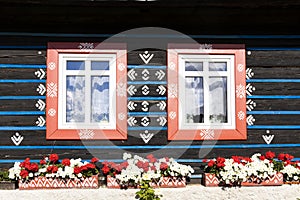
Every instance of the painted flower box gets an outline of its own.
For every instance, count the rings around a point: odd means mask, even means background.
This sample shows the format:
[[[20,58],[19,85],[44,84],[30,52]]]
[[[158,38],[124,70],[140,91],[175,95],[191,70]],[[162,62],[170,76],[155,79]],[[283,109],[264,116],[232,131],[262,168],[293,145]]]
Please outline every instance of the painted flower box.
[[[152,181],[150,184],[151,187],[156,188],[179,188],[186,187],[186,178],[184,177],[162,177],[157,181]],[[118,189],[122,188],[121,187],[118,180],[115,178],[108,175],[107,178],[107,188]],[[139,186],[135,187],[128,187],[131,188],[138,188]]]
[[[99,187],[98,180],[98,175],[93,175],[93,176],[85,178],[79,179],[78,178],[74,179],[58,179],[54,178],[38,177],[28,181],[24,181],[20,180],[19,181],[18,185],[20,190],[41,189],[52,189],[73,188],[95,189]]]
[[[265,180],[261,181],[255,178],[253,178],[250,180],[246,182],[242,182],[241,185],[242,186],[279,186],[283,184],[283,174],[281,173],[277,173],[277,174]],[[216,174],[205,173],[204,175],[203,173],[204,186],[210,187],[223,186],[215,175]]]

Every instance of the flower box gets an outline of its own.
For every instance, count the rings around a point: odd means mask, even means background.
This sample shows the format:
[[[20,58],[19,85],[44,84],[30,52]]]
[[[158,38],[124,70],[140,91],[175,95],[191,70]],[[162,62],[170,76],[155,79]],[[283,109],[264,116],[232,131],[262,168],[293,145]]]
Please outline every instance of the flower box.
[[[156,188],[177,188],[186,187],[186,178],[184,177],[161,177],[160,179],[156,181],[152,181],[150,184],[151,187]],[[107,178],[107,188],[118,189],[122,188],[121,187],[118,180],[115,178],[108,175]],[[128,187],[131,188],[138,188],[139,186],[135,187]]]
[[[254,178],[246,182],[242,182],[241,185],[242,186],[279,186],[283,184],[283,174],[281,173],[277,173],[277,174],[273,176],[266,179],[267,180],[259,181],[258,179]],[[216,174],[204,173],[203,176],[203,180],[204,186],[210,187],[223,186],[215,175]]]
[[[18,185],[20,190],[35,189],[51,189],[72,188],[80,188],[91,189],[95,189],[99,187],[98,180],[98,175],[93,175],[93,176],[85,178],[79,179],[78,178],[74,179],[66,179],[39,177],[37,177],[31,180],[25,181],[19,180],[19,181]]]

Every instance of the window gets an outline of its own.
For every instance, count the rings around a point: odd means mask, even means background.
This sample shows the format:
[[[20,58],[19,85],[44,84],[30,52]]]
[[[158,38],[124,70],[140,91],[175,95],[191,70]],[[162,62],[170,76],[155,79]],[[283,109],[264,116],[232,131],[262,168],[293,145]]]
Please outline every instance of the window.
[[[170,44],[168,50],[168,138],[174,140],[203,140],[208,139],[212,140],[239,139],[246,139],[246,106],[245,83],[245,51],[243,47],[239,45],[224,46],[212,45],[213,48],[207,49],[201,49],[201,45],[188,45]]]
[[[49,43],[47,63],[47,132],[47,139],[127,139],[126,106],[127,102],[126,95],[126,54],[125,45],[119,44],[70,43]]]

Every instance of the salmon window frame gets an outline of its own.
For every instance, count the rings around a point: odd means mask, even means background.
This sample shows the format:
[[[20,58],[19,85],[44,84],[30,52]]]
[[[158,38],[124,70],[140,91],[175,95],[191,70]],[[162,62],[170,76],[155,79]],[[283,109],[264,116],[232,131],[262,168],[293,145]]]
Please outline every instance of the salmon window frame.
[[[247,139],[246,107],[246,81],[245,77],[246,75],[245,46],[242,44],[214,44],[210,45],[192,44],[168,44],[168,59],[167,57],[168,70],[168,140],[243,140]],[[180,71],[183,71],[180,67],[180,57],[181,55],[197,57],[206,56],[233,56],[233,77],[229,77],[233,80],[234,87],[231,90],[234,97],[234,113],[230,113],[234,118],[234,127],[230,128],[221,128],[202,126],[199,124],[191,128],[184,128],[181,126],[183,117],[182,105],[180,105],[180,98],[185,94],[180,94],[182,91],[182,82],[180,82],[181,76]]]
[[[127,139],[127,123],[126,119],[127,113],[127,95],[126,91],[127,87],[127,57],[126,52],[127,46],[123,43],[89,43],[55,42],[48,43],[47,56],[47,79],[46,84],[47,88],[46,101],[46,139],[65,140],[75,140],[86,139],[90,140],[95,139],[108,139],[112,140]],[[107,128],[102,128],[102,126],[90,127],[78,124],[78,126],[70,126],[69,128],[61,127],[61,121],[64,117],[59,116],[68,111],[62,111],[62,93],[65,93],[67,83],[63,84],[61,79],[62,67],[66,67],[61,60],[64,55],[72,55],[71,58],[77,57],[84,61],[84,57],[96,57],[107,56],[114,59],[114,61],[110,62],[109,67],[113,67],[114,71],[107,73],[115,77],[114,88],[109,87],[109,90],[113,91],[111,95],[114,99],[112,106],[113,113],[112,120],[115,123]],[[88,112],[93,113],[90,109]],[[91,90],[88,94],[92,94]]]

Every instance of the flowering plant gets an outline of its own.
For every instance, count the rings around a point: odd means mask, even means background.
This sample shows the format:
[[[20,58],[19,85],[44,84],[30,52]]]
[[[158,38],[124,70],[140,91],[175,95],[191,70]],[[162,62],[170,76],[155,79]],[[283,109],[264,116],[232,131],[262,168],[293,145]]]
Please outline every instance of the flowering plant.
[[[247,181],[252,182],[255,177],[255,181],[259,182],[265,180],[279,172],[284,168],[281,162],[275,160],[275,153],[269,151],[264,155],[257,153],[250,157],[232,156],[231,158],[227,159],[220,157],[210,160],[205,168],[205,172],[215,174],[218,179],[219,179],[221,183],[225,184],[238,185],[242,182],[246,182]]]
[[[282,170],[279,172],[283,173],[284,177],[284,181],[287,182],[300,182],[300,165],[299,161],[293,162],[291,161],[295,158],[291,155],[282,153],[278,155],[278,160],[280,160],[284,166]]]
[[[98,158],[94,158],[89,162],[83,162],[80,158],[76,159],[71,159],[65,158],[60,163],[58,154],[50,154],[49,157],[46,157],[38,162],[40,163],[31,162],[30,158],[26,158],[23,162],[15,162],[13,167],[9,169],[9,178],[12,179],[21,180],[25,181],[31,179],[35,177],[43,176],[49,178],[72,178],[70,179],[79,178],[83,178],[98,174],[98,170],[95,164],[98,162]]]
[[[187,165],[180,164],[172,158],[165,157],[160,159],[155,158],[151,153],[145,159],[137,155],[132,156],[132,155],[128,153],[124,153],[123,158],[124,162],[120,164],[117,164],[109,162],[103,162],[102,172],[107,175],[112,175],[119,181],[121,185],[126,186],[130,185],[131,186],[136,186],[144,180],[151,180],[158,179],[163,176],[182,177],[190,177],[194,171],[192,167]]]

